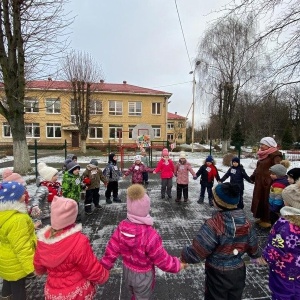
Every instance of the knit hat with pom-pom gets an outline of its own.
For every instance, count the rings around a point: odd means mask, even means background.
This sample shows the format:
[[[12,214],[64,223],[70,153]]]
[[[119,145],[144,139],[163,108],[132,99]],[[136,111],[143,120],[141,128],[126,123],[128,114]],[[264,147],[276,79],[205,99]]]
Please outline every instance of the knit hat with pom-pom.
[[[22,185],[26,185],[26,183],[22,176],[20,174],[12,172],[12,170],[10,169],[5,169],[2,174],[2,176],[3,182],[7,182],[12,181],[21,183]]]
[[[39,173],[41,177],[47,181],[51,181],[53,176],[57,174],[58,172],[58,170],[52,167],[47,166],[44,162],[40,162],[37,167]]]
[[[139,224],[153,225],[153,220],[151,216],[149,215],[150,209],[150,199],[142,185],[138,184],[132,184],[127,190],[127,217],[131,222]]]

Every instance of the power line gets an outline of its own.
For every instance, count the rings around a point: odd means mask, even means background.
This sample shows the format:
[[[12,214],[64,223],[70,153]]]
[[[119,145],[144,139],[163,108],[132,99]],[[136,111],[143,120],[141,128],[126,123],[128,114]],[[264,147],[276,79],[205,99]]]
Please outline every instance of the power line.
[[[191,81],[188,81],[184,82],[178,83],[166,85],[153,87],[154,88],[158,88],[172,86],[184,84],[189,83],[191,83]]]
[[[192,69],[192,65],[190,57],[188,50],[186,41],[182,25],[180,17],[178,8],[176,0],[174,0],[175,2],[177,12],[180,25],[184,41],[187,54],[191,69]]]

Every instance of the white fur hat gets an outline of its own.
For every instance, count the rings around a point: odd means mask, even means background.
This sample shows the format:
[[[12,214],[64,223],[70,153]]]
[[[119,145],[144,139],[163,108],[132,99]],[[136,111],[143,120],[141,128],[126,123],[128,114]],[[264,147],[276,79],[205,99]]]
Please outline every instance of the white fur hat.
[[[276,142],[274,139],[275,138],[269,137],[265,137],[260,140],[260,144],[267,145],[265,146],[272,147],[277,147],[277,143]]]
[[[38,168],[38,173],[39,173],[41,177],[47,181],[51,181],[53,176],[57,174],[58,172],[58,170],[52,167],[47,166],[44,162],[40,162],[38,165],[37,170]]]

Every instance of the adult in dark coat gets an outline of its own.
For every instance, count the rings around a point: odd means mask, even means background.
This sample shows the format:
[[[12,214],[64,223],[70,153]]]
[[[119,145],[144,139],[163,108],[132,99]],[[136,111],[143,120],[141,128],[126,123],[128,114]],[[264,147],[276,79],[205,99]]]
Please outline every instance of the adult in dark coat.
[[[269,206],[268,198],[269,198],[270,187],[272,183],[269,170],[271,166],[280,163],[283,158],[282,153],[278,150],[276,141],[271,137],[263,137],[260,142],[260,148],[257,153],[258,157],[258,160],[256,168],[250,178],[254,182],[254,186],[252,202],[251,211],[254,217],[259,219],[257,222],[258,225],[264,228],[271,227],[270,219]]]

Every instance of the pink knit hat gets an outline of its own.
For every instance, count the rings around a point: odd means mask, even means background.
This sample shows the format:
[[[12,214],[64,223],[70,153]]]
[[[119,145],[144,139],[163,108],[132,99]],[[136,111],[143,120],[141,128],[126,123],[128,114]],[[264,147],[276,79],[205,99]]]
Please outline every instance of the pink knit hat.
[[[127,190],[127,217],[131,222],[140,224],[153,225],[153,220],[151,216],[149,215],[150,207],[150,199],[142,185],[138,184],[132,184]]]
[[[167,156],[169,156],[169,152],[167,148],[164,148],[162,151],[162,157]]]
[[[12,173],[14,172],[10,169],[8,168],[3,171],[2,176],[3,182],[7,182],[12,181],[17,182],[23,185],[26,185],[26,183],[25,181],[20,174],[16,173]]]
[[[75,223],[78,212],[78,206],[76,202],[72,199],[55,196],[54,196],[53,200],[51,204],[51,227],[56,230],[59,230],[64,228]]]

